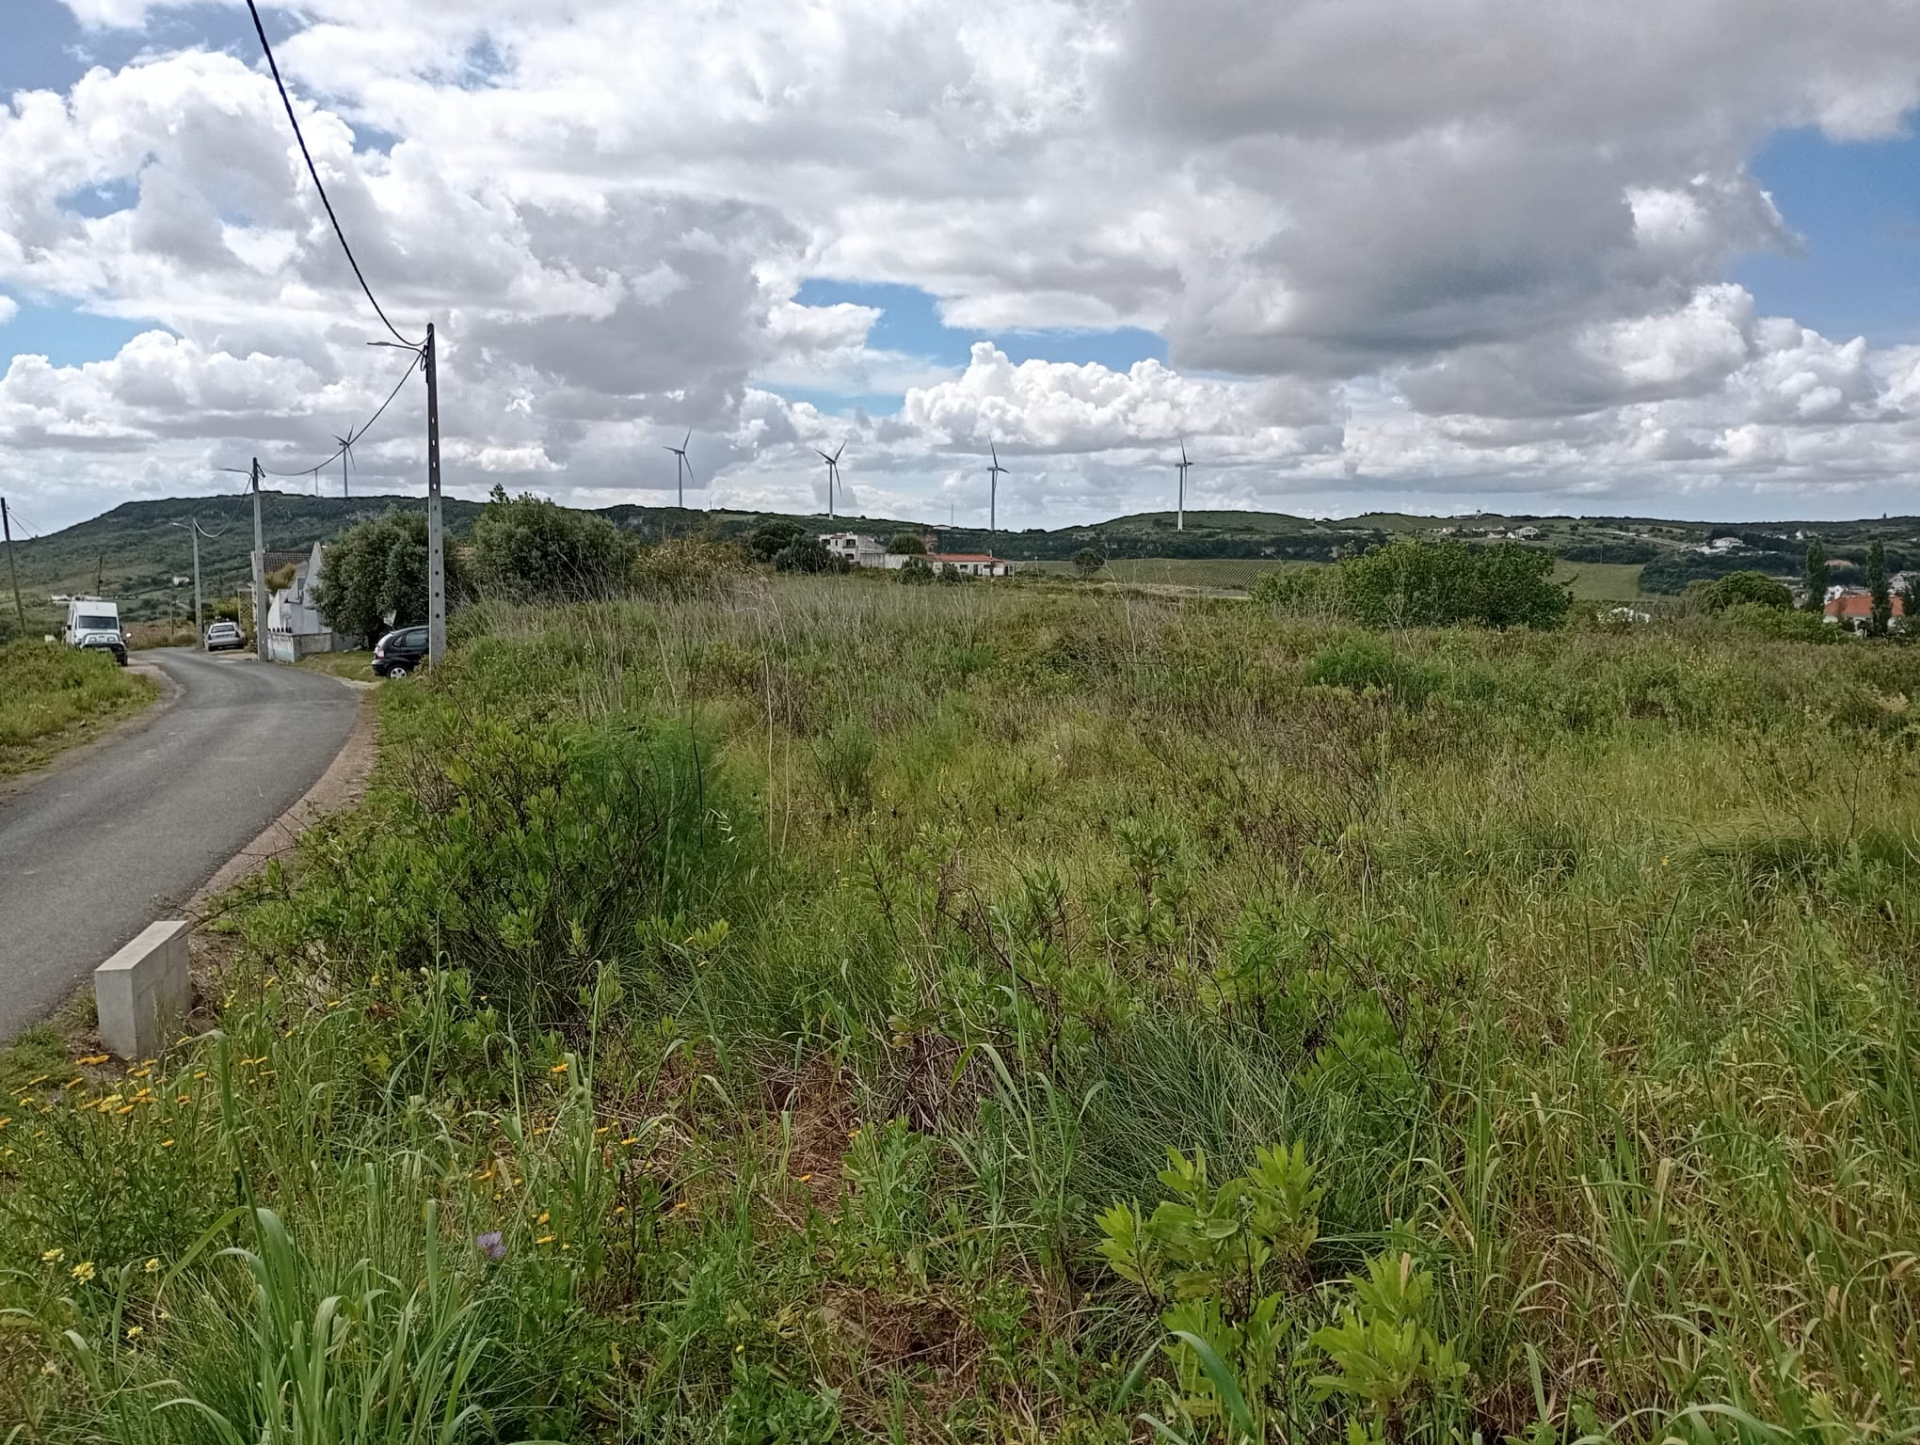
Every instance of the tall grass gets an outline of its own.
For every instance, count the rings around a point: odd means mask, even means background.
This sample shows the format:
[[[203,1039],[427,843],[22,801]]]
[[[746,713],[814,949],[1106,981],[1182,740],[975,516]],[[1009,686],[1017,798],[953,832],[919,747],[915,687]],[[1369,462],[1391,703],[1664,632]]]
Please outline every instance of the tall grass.
[[[106,654],[31,641],[20,641],[0,646],[0,778],[42,761],[65,737],[74,737],[86,722],[143,705],[156,695],[151,680],[125,672]]]
[[[311,1397],[336,1438],[810,1439],[1233,1439],[1907,1439],[1920,1424],[1909,1362],[1920,1355],[1920,1099],[1913,1008],[1920,867],[1913,718],[1920,654],[1897,647],[1819,647],[1688,626],[1521,636],[1439,631],[1376,639],[1224,604],[1068,589],[904,588],[852,578],[741,583],[723,595],[469,613],[454,661],[426,686],[383,694],[389,744],[371,803],[236,911],[244,949],[222,1028],[126,1114],[141,1081],[37,1084],[0,1137],[0,1244],[21,1326],[0,1349],[0,1389],[30,1404],[31,1438],[222,1438],[212,1411],[252,1438]],[[1147,1289],[1108,1266],[1099,1216],[1121,1202],[1180,1237],[1168,1150],[1229,1181],[1284,1141],[1314,1169],[1316,1225],[1297,1261],[1249,1271],[1270,1305],[1214,1264]],[[317,1309],[351,1317],[315,1391],[295,1387]],[[82,1389],[72,1331],[123,1372]],[[125,1300],[71,1269],[131,1265]]]

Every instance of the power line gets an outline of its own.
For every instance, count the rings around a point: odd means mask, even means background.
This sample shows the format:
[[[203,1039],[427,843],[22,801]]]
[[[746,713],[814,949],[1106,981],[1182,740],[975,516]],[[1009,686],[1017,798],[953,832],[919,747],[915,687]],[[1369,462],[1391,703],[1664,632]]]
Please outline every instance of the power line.
[[[407,381],[423,362],[417,351],[391,392],[369,419],[361,426],[350,431],[344,443],[323,461],[317,464],[292,470],[261,469],[263,474],[283,478],[306,477],[328,466],[343,455],[352,445],[356,445],[379,420],[404,387]]]
[[[247,0],[256,31],[301,152],[333,228],[357,279],[377,315],[393,336],[404,345],[417,348],[421,343],[410,342],[394,326],[375,297],[346,238],[329,199],[305,140],[266,36],[255,0]]]

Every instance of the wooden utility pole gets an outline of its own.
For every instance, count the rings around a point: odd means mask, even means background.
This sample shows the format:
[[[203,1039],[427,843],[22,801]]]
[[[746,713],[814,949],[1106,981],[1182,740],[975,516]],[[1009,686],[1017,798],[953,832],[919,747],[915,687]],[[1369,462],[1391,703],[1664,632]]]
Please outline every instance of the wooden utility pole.
[[[437,668],[443,659],[446,642],[446,601],[442,509],[439,426],[437,403],[437,366],[435,327],[429,322],[426,331],[424,361],[427,395],[428,447],[428,662],[430,668]]]
[[[5,498],[0,498],[0,533],[4,533],[8,557],[8,562],[19,627],[22,638],[26,637],[26,621],[17,575],[17,567],[10,527],[10,519]]]
[[[257,657],[263,662],[269,659],[266,622],[267,617],[261,489],[261,468],[256,456],[251,464],[254,545],[252,555],[252,572],[255,640]]]

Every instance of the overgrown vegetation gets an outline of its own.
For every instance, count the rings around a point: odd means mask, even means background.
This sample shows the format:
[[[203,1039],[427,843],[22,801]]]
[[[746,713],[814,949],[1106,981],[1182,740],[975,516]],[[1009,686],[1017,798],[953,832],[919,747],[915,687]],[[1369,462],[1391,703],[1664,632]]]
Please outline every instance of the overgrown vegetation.
[[[1814,648],[1707,621],[1606,630],[1364,629],[1247,606],[1070,587],[898,587],[843,578],[736,578],[719,591],[661,589],[650,601],[470,609],[439,675],[380,695],[386,744],[373,796],[226,916],[239,957],[223,981],[217,1026],[160,1063],[113,1071],[92,1056],[15,1083],[0,1154],[0,1400],[27,1440],[1132,1441],[1905,1441],[1920,1425],[1911,1361],[1920,1357],[1920,1039],[1913,1016],[1920,890],[1914,712],[1920,652],[1874,640]]]
[[[158,694],[152,680],[119,667],[109,654],[31,640],[0,645],[0,779],[37,765],[62,746],[87,736],[89,724],[144,706]]]
[[[1458,541],[1399,538],[1324,569],[1290,568],[1262,575],[1251,590],[1254,602],[1299,616],[1338,617],[1376,628],[1435,627],[1465,624],[1498,628],[1520,626],[1547,630],[1564,624],[1572,603],[1569,589],[1553,581],[1554,557],[1549,551],[1510,544],[1474,547]]]

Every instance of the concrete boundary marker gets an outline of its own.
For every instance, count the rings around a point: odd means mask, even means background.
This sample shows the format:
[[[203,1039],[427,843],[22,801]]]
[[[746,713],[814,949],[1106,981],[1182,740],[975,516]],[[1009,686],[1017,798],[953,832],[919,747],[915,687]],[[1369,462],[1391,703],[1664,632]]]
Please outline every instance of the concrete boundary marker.
[[[125,1060],[155,1059],[164,1051],[172,1028],[189,1013],[192,1001],[188,940],[192,925],[187,920],[166,920],[153,923],[93,972],[100,1037],[110,1051]]]

